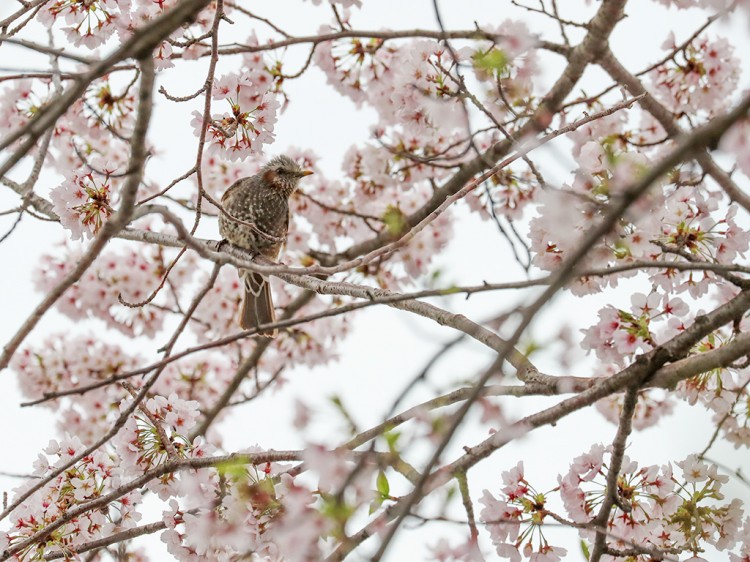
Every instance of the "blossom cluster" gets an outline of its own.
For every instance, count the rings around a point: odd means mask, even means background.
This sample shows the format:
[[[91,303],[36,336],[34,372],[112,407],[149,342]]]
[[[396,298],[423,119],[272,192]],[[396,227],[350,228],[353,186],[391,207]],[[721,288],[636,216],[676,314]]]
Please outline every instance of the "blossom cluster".
[[[167,397],[159,396],[146,400],[136,415],[131,415],[108,449],[99,449],[87,454],[85,444],[76,436],[69,436],[61,441],[52,440],[35,464],[34,476],[15,490],[16,494],[28,496],[14,513],[12,530],[0,534],[3,549],[14,548],[18,560],[36,559],[37,554],[58,553],[70,558],[79,546],[98,538],[135,527],[142,516],[138,509],[142,495],[140,490],[121,490],[131,477],[141,475],[144,469],[156,468],[168,461],[168,453],[180,458],[199,458],[209,451],[199,438],[191,442],[185,437],[198,416],[197,402],[180,399],[174,393]],[[153,491],[171,496],[170,487],[176,486],[180,480],[173,475],[151,482],[150,487]],[[69,512],[106,497],[113,494],[113,500],[100,509],[82,509],[79,517],[66,517]],[[55,530],[39,539],[37,534],[48,527]],[[124,398],[119,404],[123,410],[129,406],[131,400]]]
[[[144,357],[126,352],[120,345],[105,342],[93,336],[56,334],[45,340],[42,345],[24,348],[13,360],[11,367],[22,376],[21,390],[26,399],[33,400],[48,397],[44,405],[58,413],[60,429],[74,435],[85,444],[91,444],[108,432],[119,414],[114,406],[127,396],[127,392],[117,384],[112,384],[113,379],[129,382],[135,389],[140,388],[144,380],[137,368],[143,365]],[[197,401],[201,404],[212,404],[220,397],[222,387],[231,381],[236,367],[230,360],[217,356],[198,358],[190,356],[164,366],[152,388],[157,395]],[[75,389],[86,389],[77,396]],[[66,397],[54,397],[60,393],[67,393]]]
[[[750,235],[736,221],[736,205],[722,206],[722,193],[703,184],[696,185],[693,176],[686,171],[677,171],[667,184],[661,184],[636,202],[630,213],[618,221],[611,232],[591,250],[584,261],[586,268],[600,268],[639,260],[650,261],[672,261],[681,251],[709,263],[730,263],[749,249]],[[648,155],[629,146],[622,122],[608,121],[589,132],[599,137],[581,144],[578,150],[579,169],[572,185],[559,190],[548,190],[538,194],[538,215],[531,220],[529,231],[533,263],[543,269],[553,271],[580,242],[591,224],[603,219],[603,204],[619,197],[642,176],[644,171],[658,159],[658,152]],[[661,289],[679,294],[688,293],[693,299],[705,295],[716,277],[709,271],[693,271],[681,272],[665,265],[664,269],[654,269],[649,272],[649,280]],[[582,276],[571,289],[580,295],[602,291],[609,284],[616,285],[618,277]]]
[[[692,405],[699,403],[712,413],[712,419],[717,425],[722,436],[736,448],[750,446],[750,394],[747,389],[750,384],[750,373],[743,365],[733,365],[726,368],[712,369],[682,381],[678,384],[674,395]],[[694,353],[698,354],[713,350],[732,343],[736,334],[719,332],[710,335],[702,340],[695,348]]]
[[[64,438],[51,443],[35,464],[35,477],[16,489],[16,497],[33,490],[0,534],[0,551],[17,548],[16,559],[77,558],[77,549],[94,540],[134,528],[141,518],[142,493],[164,502],[161,539],[171,555],[182,562],[212,559],[320,560],[350,538],[352,522],[383,516],[400,498],[390,491],[387,462],[405,463],[393,446],[373,464],[343,447],[331,451],[315,441],[294,457],[301,465],[253,464],[239,454],[212,464],[197,462],[225,452],[216,426],[199,431],[201,416],[227,417],[226,398],[235,406],[288,382],[293,368],[321,366],[336,359],[352,320],[336,311],[350,299],[308,294],[273,277],[270,282],[280,318],[292,320],[273,341],[241,336],[236,323],[243,290],[235,268],[221,267],[214,279],[190,249],[184,255],[155,245],[129,246],[114,240],[54,305],[67,320],[107,328],[98,335],[59,334],[22,346],[10,361],[25,397],[53,409]],[[433,263],[459,228],[454,211],[435,210],[489,163],[530,137],[608,107],[607,95],[555,101],[562,111],[546,115],[551,99],[540,92],[543,42],[522,22],[509,20],[480,27],[447,42],[428,32],[408,37],[353,37],[352,19],[363,0],[327,0],[336,23],[321,27],[299,76],[315,64],[335,91],[375,117],[369,138],[342,153],[340,170],[332,174],[313,150],[291,147],[285,153],[314,173],[290,199],[290,224],[282,262],[297,266],[313,266],[323,253],[339,263],[392,243],[384,256],[330,279],[391,288],[427,286]],[[686,131],[725,113],[740,83],[740,62],[729,40],[700,32],[681,44],[671,32],[663,44],[667,56],[641,73],[652,109],[646,103],[595,120],[560,139],[575,163],[569,181],[559,186],[548,184],[530,156],[496,171],[459,204],[503,229],[506,221],[529,257],[529,268],[552,272],[578,251],[593,226],[600,225],[677,143],[665,130],[664,115]],[[644,281],[648,287],[632,294],[629,307],[608,303],[578,340],[564,342],[593,355],[593,377],[610,377],[689,328],[709,303],[725,304],[745,287],[720,267],[738,263],[750,248],[750,231],[720,185],[688,160],[669,169],[623,212],[581,261],[568,292],[582,297],[616,287],[621,280]],[[654,551],[698,560],[708,547],[728,552],[732,562],[749,561],[750,523],[737,500],[726,499],[726,480],[712,464],[694,454],[679,462],[642,467],[625,456],[612,491],[606,487],[614,456],[611,448],[598,444],[576,459],[549,492],[536,489],[526,478],[522,461],[502,475],[502,489],[481,494],[481,520],[499,557],[555,562],[569,555],[544,532],[550,522],[577,529],[585,544],[595,544],[602,505],[615,498],[605,522],[609,552],[600,559],[646,562]],[[194,226],[214,228],[217,210],[200,197],[219,198],[237,180],[258,173],[290,97],[286,55],[251,31],[246,41],[227,48],[240,63],[212,65],[205,88],[181,100],[168,93],[168,70],[178,61],[209,60],[212,23],[232,24],[234,3],[211,3],[192,21],[163,39],[152,54],[161,78],[159,95],[186,103],[201,162],[158,202],[180,213],[196,211]],[[139,71],[125,63],[94,79],[34,148],[46,170],[60,175],[46,196],[71,242],[44,254],[34,276],[35,289],[49,293],[74,271],[86,245],[118,210],[126,180],[138,99]],[[681,400],[710,409],[719,434],[738,448],[750,445],[750,369],[741,361],[680,381],[674,390],[640,390],[631,425],[638,431],[653,426]],[[50,0],[33,4],[33,17],[76,47],[91,50],[121,42],[177,4],[178,0]],[[0,125],[13,132],[26,125],[86,68],[65,60],[75,71],[58,70],[40,78],[12,77],[2,91]],[[750,120],[739,119],[718,145],[750,178]],[[482,545],[475,527],[464,543],[441,538],[430,550],[436,560],[480,560]],[[748,327],[746,319],[732,318],[734,325],[710,332],[686,354],[688,359],[733,344]],[[123,337],[162,344],[190,309],[177,334],[185,354],[147,357],[117,343]],[[442,440],[440,417],[421,410],[414,415],[421,431],[413,443]],[[611,422],[619,422],[624,397],[613,393],[595,406]],[[149,159],[136,201],[162,192]],[[674,8],[729,8],[725,0],[659,0]],[[169,236],[170,225],[140,219],[127,227]],[[505,420],[502,409],[483,398],[481,422]],[[582,51],[551,43],[554,53],[579,58]],[[88,455],[81,452],[115,429],[114,437]],[[237,16],[270,24],[236,3]],[[641,269],[615,274],[600,269],[629,265]],[[291,46],[303,41],[268,25]],[[308,412],[299,407],[297,429],[306,426]],[[425,228],[408,240],[401,238],[419,224]],[[240,454],[264,453],[260,447],[244,447]],[[148,156],[160,154],[148,141]],[[253,367],[240,378],[238,368]]]
[[[497,498],[487,489],[480,500],[482,504],[481,519],[488,530],[499,556],[518,562],[523,558],[547,562],[559,562],[566,553],[565,549],[550,544],[544,535],[544,524],[552,521],[577,526],[582,539],[593,545],[597,530],[593,525],[608,494],[614,493],[617,497],[608,516],[606,525],[607,543],[611,549],[623,551],[642,548],[642,554],[631,555],[633,561],[650,560],[651,552],[692,553],[695,557],[709,545],[721,551],[731,549],[742,539],[743,513],[740,500],[725,501],[721,488],[729,478],[718,474],[716,467],[693,455],[672,465],[638,467],[637,463],[624,456],[614,491],[608,491],[606,485],[612,448],[594,444],[589,452],[575,458],[566,474],[558,476],[558,486],[549,492],[537,492],[525,478],[523,463],[502,474],[503,486]],[[569,520],[556,514],[551,505],[558,496]],[[605,554],[601,560],[615,561],[617,556]]]
[[[631,306],[629,311],[609,306],[599,311],[599,322],[594,326],[586,330],[582,345],[583,349],[594,351],[602,362],[610,362],[622,366],[634,358],[636,353],[647,351],[666,341],[684,329],[685,321],[689,314],[689,307],[683,299],[655,291],[647,295],[638,292],[631,296]],[[666,323],[657,333],[654,324]]]
[[[162,250],[155,248],[146,253],[136,251],[132,248],[103,252],[80,280],[69,288],[56,305],[58,310],[73,320],[95,318],[104,321],[106,325],[129,335],[141,334],[153,337],[161,328],[168,311],[175,306],[181,294],[180,289],[191,281],[194,269],[190,266],[195,257],[188,256],[171,269],[169,290],[159,292],[158,302],[162,307],[123,306],[122,302],[135,304],[145,300],[159,287],[162,277],[170,262]],[[58,284],[73,268],[84,251],[79,247],[66,244],[59,253],[43,255],[35,277],[35,286],[39,291],[46,292]]]
[[[206,480],[200,480],[201,490],[196,489],[199,483],[196,476],[189,485],[193,494],[186,495],[184,507],[173,499],[163,517],[168,526],[161,536],[171,554],[181,561],[190,562],[208,554],[227,558],[251,551],[270,560],[286,560],[298,562],[324,558],[325,540],[340,530],[357,507],[372,500],[377,494],[374,488],[372,466],[365,466],[353,483],[352,492],[337,500],[336,491],[347,479],[354,463],[345,453],[327,451],[320,447],[312,446],[306,450],[305,462],[317,484],[317,489],[312,489],[290,474],[285,465],[273,463],[248,468],[228,465],[219,469],[224,481],[224,491],[219,502],[216,498],[216,482],[208,486]],[[256,448],[250,448],[247,453],[261,452]],[[191,505],[194,513],[187,513]]]
[[[727,98],[736,88],[739,77],[738,73],[739,61],[733,54],[734,50],[731,44],[723,37],[712,41],[706,36],[700,37],[683,48],[678,48],[673,32],[661,46],[666,50],[678,53],[679,57],[674,55],[670,64],[661,65],[652,71],[650,76],[654,93],[671,111],[693,114],[705,111],[709,116],[723,110]]]
[[[50,480],[25,500],[13,514],[13,526],[11,530],[0,534],[0,543],[4,552],[9,548],[20,549],[16,555],[17,560],[39,559],[36,554],[47,552],[69,557],[75,552],[77,546],[98,538],[135,527],[141,518],[138,507],[141,502],[141,493],[137,490],[126,493],[99,509],[84,511],[78,517],[69,518],[65,515],[71,510],[104,497],[119,484],[120,478],[115,455],[100,451],[96,451],[84,457]],[[36,487],[39,478],[49,477],[84,452],[84,444],[75,437],[67,437],[59,441],[53,439],[35,464],[34,477],[14,490],[18,496]],[[49,526],[56,526],[54,530],[38,542],[28,540]]]
[[[167,526],[160,536],[171,555],[181,562],[198,561],[209,555],[229,558],[252,552],[269,560],[301,561],[321,558],[323,554],[320,539],[332,531],[331,522],[313,507],[316,500],[312,492],[283,471],[284,466],[272,462],[256,467],[229,466],[219,470],[223,481],[221,495],[217,500],[220,489],[216,472],[199,471],[185,478],[176,496],[181,497],[183,505],[177,499],[170,499],[170,508],[163,512],[163,521]]]
[[[252,154],[261,153],[263,145],[271,143],[274,139],[273,131],[280,105],[274,90],[274,77],[261,54],[256,53],[243,56],[243,66],[236,72],[219,77],[213,84],[211,95],[212,100],[230,106],[226,112],[213,114],[207,123],[202,113],[195,111],[192,123],[196,135],[201,136],[206,134],[210,141],[210,149],[212,154],[224,156],[232,161],[243,160]],[[258,46],[258,40],[253,34],[247,41],[248,45]]]
[[[147,0],[56,0],[45,3],[38,16],[39,21],[49,28],[59,28],[65,33],[68,41],[77,47],[93,49],[103,45],[115,35],[124,40],[131,36],[135,29],[156,18],[176,4],[176,0],[161,0],[154,2]],[[196,20],[195,24],[205,32],[211,20],[206,14],[214,8],[208,7]],[[189,35],[191,30],[181,30],[175,34],[175,39],[184,33]]]
[[[111,181],[111,170],[105,170],[102,178],[98,178],[91,172],[81,176],[75,174],[50,192],[50,198],[53,204],[53,210],[60,218],[61,224],[71,232],[71,240],[80,240],[85,234],[88,239],[96,235],[113,212]]]

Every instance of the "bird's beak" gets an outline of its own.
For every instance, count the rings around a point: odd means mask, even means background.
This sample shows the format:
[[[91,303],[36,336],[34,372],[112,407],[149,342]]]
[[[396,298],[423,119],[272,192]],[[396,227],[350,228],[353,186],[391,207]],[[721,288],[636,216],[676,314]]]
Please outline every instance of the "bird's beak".
[[[300,177],[303,177],[308,176],[314,173],[312,170],[304,170],[299,173]]]

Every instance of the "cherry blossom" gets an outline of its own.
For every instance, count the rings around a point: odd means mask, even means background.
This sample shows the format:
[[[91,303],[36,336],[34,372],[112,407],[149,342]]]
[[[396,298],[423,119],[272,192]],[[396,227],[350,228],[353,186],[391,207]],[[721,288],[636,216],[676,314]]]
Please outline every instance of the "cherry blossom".
[[[673,111],[705,111],[711,114],[720,109],[726,101],[727,95],[735,89],[738,80],[737,67],[738,60],[734,56],[734,48],[725,38],[719,38],[712,40],[704,36],[690,43],[685,49],[679,51],[680,58],[675,57],[674,62],[665,64],[652,71],[651,78],[655,95]],[[673,40],[668,40],[663,47],[668,50],[674,50]]]
[[[102,181],[94,177],[93,172],[82,176],[73,176],[52,191],[50,197],[54,205],[54,210],[61,218],[61,222],[71,233],[71,239],[80,240],[84,235],[88,238],[95,236],[114,211],[110,201],[111,188],[108,173]]]
[[[158,287],[162,274],[168,263],[160,252],[149,258],[132,250],[106,252],[101,255],[90,272],[68,290],[58,305],[59,310],[74,320],[91,316],[104,321],[106,325],[128,334],[138,333],[153,334],[161,327],[165,314],[164,309],[122,306],[121,299],[127,302],[139,302],[147,298],[150,292]],[[68,273],[82,253],[80,248],[73,246],[65,246],[61,255],[48,255],[41,261],[36,282],[40,291],[48,290]],[[173,269],[175,274],[172,286],[175,290],[191,279],[192,273],[189,258]],[[160,299],[166,298],[166,306],[173,305],[176,294],[161,293]]]
[[[719,23],[749,10],[746,0],[660,0],[639,6],[607,0],[579,8],[560,2],[512,3],[499,19],[459,8],[468,26],[453,26],[457,7],[439,2],[416,23],[407,10],[381,28],[377,1],[315,0],[298,8],[310,18],[277,21],[279,6],[215,0],[50,0],[17,3],[3,22],[2,49],[18,49],[24,62],[1,71],[2,186],[13,201],[0,210],[0,242],[22,253],[41,247],[32,276],[24,278],[27,259],[8,260],[9,295],[26,282],[39,294],[36,304],[5,307],[11,337],[0,351],[0,366],[12,369],[25,404],[46,409],[54,438],[29,461],[32,478],[21,478],[3,506],[0,549],[10,559],[142,559],[160,555],[133,547],[131,538],[153,534],[174,560],[339,560],[365,557],[558,562],[580,547],[591,562],[644,562],[657,559],[750,561],[750,520],[722,465],[707,459],[728,444],[744,451],[750,444],[750,369],[747,362],[748,142],[747,92],[740,91],[743,52],[734,27]],[[237,320],[244,290],[238,273],[260,248],[233,249],[216,239],[221,197],[239,180],[256,175],[272,156],[284,154],[312,172],[289,197],[288,231],[268,277],[279,323],[276,338],[240,329]],[[681,440],[679,456],[632,445],[642,439],[666,442],[666,421],[688,432],[684,411],[705,415],[711,441]],[[372,323],[367,307],[383,308],[388,322],[419,315],[401,331],[425,338],[427,353],[406,340],[395,367],[381,367],[392,325]],[[520,438],[539,451],[576,415],[575,439],[580,455],[546,455],[544,467],[518,455]],[[654,13],[663,22],[659,52],[644,53],[632,40]],[[590,415],[604,417],[608,443],[586,442]],[[455,269],[453,259],[464,250],[477,269]],[[416,527],[426,529],[424,545],[400,537]],[[341,103],[358,112],[352,123],[340,117]],[[120,190],[135,185],[132,212]],[[348,392],[367,392],[367,411]],[[333,378],[340,357],[351,371]]]
[[[214,153],[224,155],[231,160],[241,160],[253,153],[262,152],[263,145],[271,143],[274,138],[273,132],[280,104],[271,89],[274,80],[264,64],[262,57],[245,57],[245,66],[239,74],[231,74],[219,77],[213,85],[212,96],[214,100],[227,102],[229,110],[223,113],[212,114],[210,121],[204,125],[203,116],[195,110],[192,124],[197,135],[206,127],[212,142],[211,146]],[[248,44],[257,44],[257,39],[253,36],[248,39]]]
[[[505,485],[501,492],[501,500],[495,499],[488,490],[484,490],[483,495],[480,501],[484,506],[480,517],[488,529],[499,556],[518,561],[524,558],[557,562],[567,553],[566,549],[549,544],[543,535],[542,526],[547,515],[546,502],[546,494],[536,492],[524,478],[523,462],[519,462],[515,468],[502,474],[502,478]]]
[[[487,85],[486,95],[489,109],[499,119],[504,119],[513,112],[531,108],[534,100],[533,90],[534,86],[534,76],[538,68],[538,59],[535,51],[536,39],[524,22],[507,19],[494,29],[490,27],[488,30],[498,35],[498,39],[485,47],[472,53],[472,60],[476,76]]]
[[[131,0],[57,0],[45,5],[40,14],[39,18],[42,23],[49,25],[64,21],[63,31],[67,34],[67,40],[77,46],[84,46],[90,49],[100,46],[110,37],[117,27],[124,14],[129,15]]]
[[[737,541],[742,515],[739,500],[719,504],[724,498],[719,490],[728,478],[718,475],[715,467],[692,455],[676,464],[682,471],[681,479],[674,475],[671,466],[637,468],[638,464],[625,457],[622,470],[618,478],[618,494],[628,510],[622,512],[619,505],[615,505],[608,524],[614,543],[626,548],[628,544],[651,545],[693,552],[698,551],[698,541],[705,541],[721,550],[732,547]],[[584,522],[592,520],[596,513],[595,507],[600,501],[603,484],[599,483],[606,474],[608,450],[596,445],[589,453],[576,459],[567,474],[559,478],[561,495],[567,512],[575,521]],[[591,535],[589,531],[582,531],[583,536]]]
[[[84,458],[32,494],[14,516],[12,531],[4,535],[4,542],[11,547],[48,525],[60,520],[68,509],[99,498],[116,485],[118,468],[114,458],[102,452],[97,452]],[[104,510],[95,510],[75,519],[65,522],[45,539],[44,548],[50,552],[65,553],[75,551],[77,545],[84,544],[101,533],[107,534],[135,527],[142,516],[137,510],[142,495],[136,490],[124,496]],[[56,467],[65,464],[83,450],[83,444],[74,437],[67,437],[60,441],[52,440],[40,457],[36,477],[43,477]],[[35,549],[32,545],[19,553],[19,559],[33,559]],[[20,494],[35,483],[35,478],[16,488],[15,493]]]
[[[395,63],[392,59],[397,51],[389,46],[385,46],[381,40],[373,39],[366,41],[359,39],[348,41],[322,43],[314,55],[316,64],[326,73],[329,84],[342,94],[346,95],[358,104],[362,104],[367,98],[367,94],[374,84],[387,83],[392,79],[393,67]],[[328,28],[323,28],[320,32],[327,32]]]

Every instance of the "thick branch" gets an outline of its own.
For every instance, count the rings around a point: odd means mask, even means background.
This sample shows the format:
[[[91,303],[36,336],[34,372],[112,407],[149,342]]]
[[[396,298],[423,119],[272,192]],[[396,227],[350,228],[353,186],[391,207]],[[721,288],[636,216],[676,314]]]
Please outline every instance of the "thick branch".
[[[625,1],[620,2],[606,2],[591,23],[589,32],[583,41],[570,52],[568,65],[528,121],[519,129],[514,138],[497,143],[480,156],[465,164],[461,168],[451,179],[433,193],[432,197],[419,209],[404,219],[408,228],[413,228],[438,208],[442,202],[465,186],[477,174],[488,168],[511,151],[517,140],[544,131],[562,104],[582,75],[587,65],[605,48],[608,35],[623,15],[622,9]],[[341,255],[333,256],[323,265],[329,265],[343,259],[350,259],[373,251],[390,242],[390,233],[385,233],[351,247]]]
[[[523,135],[542,130],[557,111],[580,77],[588,64],[594,60],[606,45],[610,34],[623,15],[625,0],[604,1],[589,25],[589,31],[585,38],[571,53],[568,66],[546,97],[530,121],[521,130],[519,134]],[[449,428],[428,462],[422,478],[410,494],[400,502],[396,519],[386,533],[373,559],[377,562],[383,556],[401,523],[408,515],[413,505],[421,500],[430,470],[436,464],[475,400],[491,375],[491,369],[475,384],[473,393],[455,415]],[[511,147],[508,140],[494,146],[481,157],[476,159],[472,163],[479,167],[478,171],[486,167],[486,158],[493,162]],[[513,347],[525,326],[519,326],[511,340],[506,343],[498,358],[499,364],[514,352]],[[444,189],[460,179],[460,184],[454,186],[457,191],[465,181],[460,174],[473,170],[470,164],[457,173],[446,185]],[[534,312],[533,308],[529,315],[524,315],[529,321]],[[539,299],[537,303],[546,302]],[[578,263],[570,259],[572,264]]]

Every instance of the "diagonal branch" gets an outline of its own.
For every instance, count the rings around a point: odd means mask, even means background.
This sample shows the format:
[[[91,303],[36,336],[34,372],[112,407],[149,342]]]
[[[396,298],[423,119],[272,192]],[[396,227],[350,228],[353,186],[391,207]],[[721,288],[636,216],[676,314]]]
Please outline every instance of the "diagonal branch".
[[[618,481],[628,437],[632,430],[632,420],[638,400],[638,385],[634,384],[626,391],[618,428],[612,447],[610,462],[606,483],[605,495],[598,513],[593,522],[597,529],[594,545],[590,558],[590,562],[599,562],[605,550],[607,533],[599,529],[606,529],[611,510],[616,505],[621,505],[618,489]]]
[[[35,117],[22,127],[6,136],[0,143],[0,150],[7,148],[17,140],[24,139],[17,148],[0,167],[0,176],[3,176],[21,160],[36,143],[39,138],[49,129],[86,90],[93,80],[106,74],[113,66],[122,61],[131,58],[151,57],[152,50],[166,37],[181,25],[194,19],[200,10],[209,4],[209,0],[184,0],[173,8],[135,32],[132,37],[113,53],[92,65],[87,72],[78,77],[66,91],[37,113]]]
[[[127,172],[127,178],[121,190],[121,204],[118,211],[101,229],[86,252],[76,265],[44,298],[4,347],[0,359],[0,372],[7,367],[12,356],[26,337],[46,313],[70,286],[81,277],[111,239],[127,225],[133,215],[136,193],[142,179],[147,154],[146,143],[146,135],[151,118],[153,86],[155,77],[153,60],[149,54],[140,61],[142,73],[138,109],[131,145],[131,152]]]
[[[525,309],[523,317],[517,328],[498,358],[499,363],[513,350],[513,346],[536,314],[549,300],[572,276],[577,265],[602,236],[606,234],[632,203],[644,193],[667,171],[698,151],[715,144],[732,124],[746,115],[750,106],[750,94],[730,112],[717,118],[681,139],[674,150],[644,175],[642,179],[628,188],[620,200],[612,204],[609,213],[599,224],[591,228],[578,246],[555,273],[549,286],[536,300]],[[666,363],[684,356],[696,341],[696,335],[705,336],[710,331],[704,331],[707,316],[719,321],[718,327],[737,316],[737,307],[742,314],[750,305],[750,293],[742,292],[730,302],[734,306],[731,317],[726,315],[729,309],[724,305],[708,315],[696,319],[693,330],[684,332],[666,344],[639,358],[632,370],[628,369],[600,384],[543,412],[538,416],[531,416],[516,424],[518,431],[528,431],[527,427],[538,427],[538,423],[547,424],[614,392],[610,385],[615,384],[620,389],[636,381],[645,381]],[[378,560],[383,554],[400,523],[409,515],[412,506],[420,501],[425,490],[434,488],[431,468],[437,461],[474,401],[478,398],[491,373],[490,371],[475,384],[474,394],[466,400],[456,414],[440,445],[435,451],[419,483],[409,495],[405,496],[391,514],[395,518],[373,560]],[[504,433],[497,433],[484,442],[501,446],[507,443],[511,438]],[[464,467],[456,464],[453,471],[442,470],[435,474],[442,477]],[[339,549],[332,560],[342,559],[347,553],[347,549]],[[492,444],[483,450],[485,456],[495,450]]]
[[[557,111],[586,68],[599,54],[606,45],[610,34],[623,15],[625,0],[605,0],[589,24],[589,31],[583,40],[571,53],[568,66],[527,124],[522,127],[519,136],[542,130]],[[423,471],[423,476],[413,490],[402,501],[395,520],[387,530],[372,560],[376,562],[382,558],[404,519],[408,516],[413,505],[420,501],[432,467],[436,465],[447,446],[492,373],[492,369],[488,369],[476,383],[472,394],[453,417],[450,426],[437,446]],[[513,354],[515,344],[535,314],[562,285],[567,276],[566,265],[570,273],[588,249],[581,245],[582,252],[573,255],[553,277],[553,283],[528,310],[510,340],[506,343],[497,360],[498,366]],[[506,140],[494,146],[456,174],[443,188],[462,188],[456,182],[464,172],[473,170],[472,163],[481,170],[486,166],[486,158],[493,162],[500,158],[503,152],[511,149],[511,141]],[[602,234],[593,232],[591,237],[597,239]],[[593,245],[593,239],[588,247]]]
[[[670,138],[678,138],[684,135],[685,131],[679,126],[673,113],[655,99],[645,88],[641,81],[624,67],[608,48],[600,58],[598,63],[611,77],[627,89],[634,96],[644,96],[639,104],[654,117],[664,129]],[[750,198],[714,160],[706,150],[700,150],[695,153],[694,157],[706,173],[710,175],[722,188],[731,199],[743,207],[746,211],[750,213]]]
[[[257,365],[263,353],[272,342],[270,338],[256,338],[256,345],[249,357],[239,366],[232,380],[217,400],[204,414],[203,418],[191,433],[190,438],[194,438],[205,433],[216,418],[229,403],[232,397],[249,374]],[[287,306],[281,319],[291,319],[294,315],[298,311],[311,301],[316,294],[310,291],[304,291]]]

